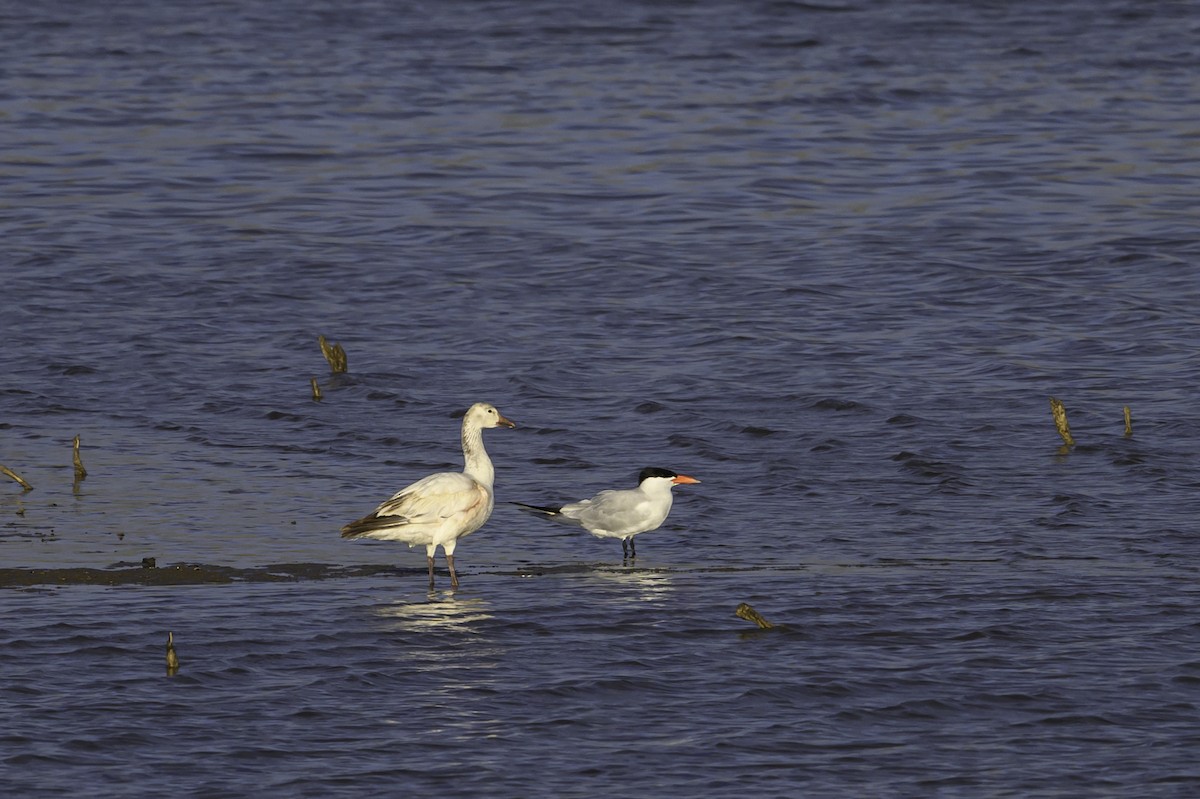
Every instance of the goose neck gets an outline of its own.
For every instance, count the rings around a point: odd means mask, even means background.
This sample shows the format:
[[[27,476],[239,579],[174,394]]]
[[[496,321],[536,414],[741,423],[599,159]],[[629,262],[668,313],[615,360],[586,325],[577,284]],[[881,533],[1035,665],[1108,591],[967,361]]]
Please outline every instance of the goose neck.
[[[477,425],[464,420],[462,431],[462,444],[465,464],[464,472],[489,487],[494,483],[494,467],[484,446],[482,429]]]

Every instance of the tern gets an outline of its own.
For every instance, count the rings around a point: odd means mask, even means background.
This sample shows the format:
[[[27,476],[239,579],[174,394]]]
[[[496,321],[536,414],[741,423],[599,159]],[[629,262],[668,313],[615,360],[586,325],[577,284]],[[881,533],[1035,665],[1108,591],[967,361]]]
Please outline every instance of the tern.
[[[578,524],[597,537],[621,539],[624,556],[636,558],[634,539],[637,534],[654,530],[661,526],[670,512],[673,497],[671,489],[675,485],[700,483],[699,479],[662,468],[648,467],[640,471],[638,488],[625,490],[605,490],[588,499],[559,506],[538,506],[521,503],[512,503],[530,512],[547,517]]]
[[[453,589],[460,586],[454,563],[454,552],[459,539],[479,529],[491,515],[494,505],[494,467],[484,447],[482,429],[517,426],[488,403],[476,403],[464,414],[461,436],[465,464],[462,472],[447,472],[431,474],[400,490],[368,515],[341,528],[342,538],[365,538],[400,541],[412,546],[426,546],[430,589],[434,587],[434,562],[437,546],[443,547]]]

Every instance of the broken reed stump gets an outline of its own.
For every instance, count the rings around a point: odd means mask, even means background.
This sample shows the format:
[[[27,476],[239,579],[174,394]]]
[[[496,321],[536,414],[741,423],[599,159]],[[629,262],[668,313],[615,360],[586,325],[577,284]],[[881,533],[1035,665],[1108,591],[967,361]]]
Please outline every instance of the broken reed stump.
[[[772,629],[774,626],[758,613],[753,607],[746,603],[740,603],[735,610],[735,613],[738,617],[752,622],[762,629]]]
[[[332,372],[334,374],[347,372],[348,366],[347,357],[345,352],[341,345],[337,343],[331,345],[323,335],[320,335],[318,341],[323,355],[329,364]]]
[[[73,463],[75,479],[80,480],[86,478],[88,473],[82,462],[80,452],[80,436],[76,435],[73,440]]]
[[[1051,396],[1050,403],[1055,424],[1058,431],[1064,442],[1065,446],[1070,447],[1075,445],[1075,441],[1072,436],[1067,421],[1065,407],[1061,401]]]
[[[180,665],[173,642],[173,632],[169,632],[166,647],[166,656],[167,676],[174,676],[178,671]]]
[[[0,464],[0,473],[14,480],[22,487],[24,491],[30,491],[34,488],[30,484],[19,475],[7,467]]]
[[[312,393],[312,399],[318,402],[322,400],[322,393],[320,389],[316,378],[311,378],[310,382]]]
[[[1056,427],[1064,442],[1061,452],[1065,452],[1068,448],[1074,446],[1076,442],[1070,431],[1064,404],[1058,399],[1051,397],[1050,402],[1052,412]],[[1132,437],[1132,419],[1130,406],[1125,405],[1123,409],[1124,425],[1124,437]]]

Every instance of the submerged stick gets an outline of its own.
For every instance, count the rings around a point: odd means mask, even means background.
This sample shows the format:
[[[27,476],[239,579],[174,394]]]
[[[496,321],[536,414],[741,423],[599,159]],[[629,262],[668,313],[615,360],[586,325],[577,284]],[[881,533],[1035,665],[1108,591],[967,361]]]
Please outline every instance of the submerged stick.
[[[1067,420],[1065,407],[1061,401],[1051,396],[1050,403],[1056,427],[1066,446],[1070,447],[1075,445],[1075,441],[1071,434]]]
[[[1124,406],[1123,409],[1125,428],[1124,433],[1126,437],[1132,436],[1131,413],[1129,406]]]
[[[318,341],[323,355],[329,364],[333,373],[343,373],[347,371],[348,367],[347,357],[345,352],[341,345],[337,343],[331,345],[323,335],[319,335]]]
[[[82,462],[80,454],[80,436],[76,435],[73,440],[73,461],[75,480],[81,480],[86,478],[88,473]]]
[[[774,626],[758,613],[753,607],[746,603],[740,603],[735,610],[735,615],[741,618],[756,623],[760,629],[772,629]]]
[[[169,632],[166,648],[166,654],[167,676],[174,676],[177,672],[179,668],[179,660],[176,653],[173,642],[173,632]]]
[[[316,377],[310,379],[312,394],[312,399],[318,402],[322,400],[322,393],[320,389]]]
[[[0,473],[4,474],[20,484],[25,491],[29,491],[33,489],[31,485],[19,475],[7,467],[0,464]]]

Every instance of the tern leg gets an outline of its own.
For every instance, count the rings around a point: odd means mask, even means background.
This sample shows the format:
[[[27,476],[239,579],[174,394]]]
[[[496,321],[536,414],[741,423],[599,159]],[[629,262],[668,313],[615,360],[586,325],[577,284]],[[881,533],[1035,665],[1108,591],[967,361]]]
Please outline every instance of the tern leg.
[[[454,556],[447,553],[446,558],[451,577],[451,584],[453,588],[459,588],[459,580],[456,573],[454,565]]]

